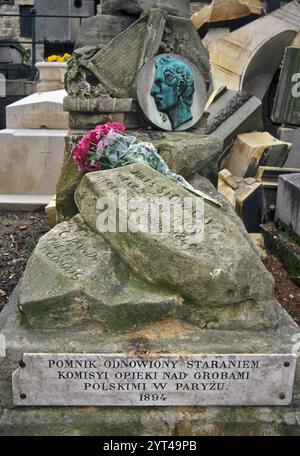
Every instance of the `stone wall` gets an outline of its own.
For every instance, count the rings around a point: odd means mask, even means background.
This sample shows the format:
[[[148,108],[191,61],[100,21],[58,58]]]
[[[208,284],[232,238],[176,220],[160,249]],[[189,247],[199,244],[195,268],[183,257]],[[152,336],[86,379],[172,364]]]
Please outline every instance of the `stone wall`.
[[[17,2],[10,2],[0,1],[0,39],[4,37],[11,37],[16,38],[20,36],[20,21],[19,17],[13,17],[1,16],[1,14],[19,14],[19,7],[14,4]]]

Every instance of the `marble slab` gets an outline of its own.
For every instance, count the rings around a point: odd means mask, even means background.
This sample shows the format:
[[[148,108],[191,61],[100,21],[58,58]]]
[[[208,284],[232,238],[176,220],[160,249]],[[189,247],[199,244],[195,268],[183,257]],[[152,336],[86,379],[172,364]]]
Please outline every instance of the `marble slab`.
[[[36,93],[20,100],[6,107],[6,124],[8,129],[38,129],[42,128],[47,129],[52,129],[63,130],[69,128],[69,114],[63,110],[63,100],[67,94],[65,90],[55,90],[53,91]]]
[[[192,355],[150,355],[140,356],[121,354],[62,354],[52,353],[25,354],[19,368],[12,375],[13,403],[18,406],[144,406],[242,406],[289,405],[292,400],[296,363],[296,357],[292,355],[261,354],[209,355],[204,354]]]

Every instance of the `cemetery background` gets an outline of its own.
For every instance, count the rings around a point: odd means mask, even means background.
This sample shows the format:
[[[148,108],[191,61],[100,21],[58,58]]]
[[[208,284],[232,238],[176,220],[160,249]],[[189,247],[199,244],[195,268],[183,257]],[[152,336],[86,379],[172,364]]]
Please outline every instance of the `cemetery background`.
[[[259,186],[252,175],[247,177],[248,181],[244,181],[245,171],[251,171],[251,173],[256,173],[260,165],[265,164],[261,158],[267,155],[273,170],[266,169],[262,170],[264,176],[269,172],[275,173],[281,170],[287,157],[291,159],[291,152],[289,155],[289,144],[285,142],[283,137],[279,137],[284,141],[275,141],[264,135],[247,136],[246,130],[249,129],[250,135],[254,125],[258,126],[257,119],[257,114],[260,104],[254,97],[250,100],[244,98],[242,107],[239,112],[241,118],[245,117],[245,123],[249,123],[248,127],[243,126],[241,131],[231,131],[232,126],[226,125],[228,122],[228,118],[224,121],[225,126],[218,124],[217,131],[225,143],[225,147],[229,150],[238,133],[242,133],[234,144],[230,158],[226,164],[232,173],[222,172],[219,177],[219,191],[228,197],[231,202],[240,201],[240,210],[239,214],[246,225],[251,226],[257,224],[257,220],[254,220],[247,205],[252,196],[257,195]],[[40,235],[47,231],[47,227],[43,218],[40,213],[35,213],[24,215],[18,212],[11,213],[3,212],[4,227],[1,232],[4,236],[4,242],[2,242],[0,247],[3,252],[3,256],[9,259],[10,264],[3,275],[4,279],[9,281],[9,288],[6,290],[0,286],[2,292],[1,301],[6,302],[11,290],[22,272],[31,249],[38,239]],[[295,283],[290,281],[285,273],[283,268],[274,256],[270,256],[264,260],[267,266],[277,277],[277,289],[276,296],[279,301],[289,312],[296,322],[299,322],[299,289]],[[69,97],[65,103],[65,107],[70,113],[70,123],[73,129],[84,128],[88,120],[90,128],[97,119],[80,107],[77,112]],[[230,93],[230,91],[224,92],[222,89],[216,98],[216,102],[211,105],[209,114],[213,116],[222,110],[222,100],[227,99],[227,101],[234,98],[234,92]],[[61,198],[58,205],[58,214],[61,220],[68,219],[72,214],[67,213],[63,198],[65,196],[70,197],[67,193],[63,194],[62,187],[58,187],[58,194]],[[219,67],[218,55],[214,54],[214,44],[212,39],[211,50],[211,57],[214,66],[213,70],[213,74],[216,80],[224,78],[222,72],[225,68],[220,72],[215,70]],[[234,154],[242,151],[250,161],[246,163],[246,168],[240,169],[242,166],[236,166],[234,159]],[[205,176],[208,177],[216,183],[216,170],[212,170],[206,162],[207,169],[201,169]],[[278,252],[279,247],[276,242],[272,242],[268,237],[268,223],[265,228],[266,232],[266,239],[270,241],[268,246]],[[291,167],[294,173],[297,171],[297,149],[294,147],[293,160]],[[188,169],[189,164],[179,162],[174,165],[179,166],[185,172],[189,173]],[[237,88],[236,81],[225,81],[233,91]],[[246,82],[252,91],[254,86],[251,73]],[[173,158],[167,155],[171,152],[162,148],[160,152],[170,159]],[[165,138],[158,135],[156,139],[156,144],[160,145],[160,141]],[[256,24],[255,20],[258,17],[248,19],[249,24]],[[232,39],[234,40],[233,29],[232,33],[224,46]],[[208,127],[205,133],[209,133],[212,126],[208,121]],[[267,100],[263,97],[264,108],[269,105]],[[257,94],[258,98],[262,97],[260,86]],[[249,114],[248,110],[254,114],[250,123]],[[243,30],[240,23],[236,26],[238,31]],[[269,210],[272,205],[269,201],[265,207]],[[288,129],[290,134],[295,131],[289,125]],[[260,68],[259,63],[254,62],[254,68]],[[97,24],[92,24],[93,17],[89,25],[97,28]],[[237,81],[240,76],[238,68],[236,73]],[[272,185],[276,187],[278,182],[272,181]],[[269,218],[264,214],[268,222],[272,217],[272,213]],[[276,178],[281,183],[283,178],[278,178],[278,173]],[[281,116],[291,114],[279,112]],[[266,74],[274,69],[267,68]],[[200,27],[200,35],[205,32]],[[209,33],[214,34],[213,26]],[[293,46],[297,49],[297,42],[295,42]],[[297,252],[296,242],[294,243],[296,254]],[[273,17],[276,22],[277,18],[275,13]],[[136,118],[132,117],[133,123],[136,122]],[[274,194],[270,200],[274,202]],[[13,106],[9,109],[19,109]],[[17,222],[11,222],[13,217]],[[65,165],[63,173],[67,171]],[[284,173],[284,168],[279,173]],[[284,40],[284,46],[288,43]],[[281,161],[278,161],[277,153],[279,157]],[[253,162],[253,156],[257,158]],[[60,179],[60,185],[64,181]],[[246,190],[242,187],[246,184]],[[257,201],[254,196],[255,205]],[[180,432],[184,432],[184,427],[183,428]],[[280,121],[284,124],[284,119]],[[284,218],[281,214],[280,219]],[[277,238],[276,234],[272,237]],[[71,173],[69,177],[73,178]],[[272,209],[273,213],[274,219],[274,209]],[[271,16],[266,18],[267,21]],[[105,36],[101,37],[105,40]],[[278,61],[275,65],[279,65]],[[243,109],[247,106],[247,110]],[[266,186],[266,182],[262,183]],[[129,123],[129,116],[127,120]],[[291,240],[288,241],[293,244]]]

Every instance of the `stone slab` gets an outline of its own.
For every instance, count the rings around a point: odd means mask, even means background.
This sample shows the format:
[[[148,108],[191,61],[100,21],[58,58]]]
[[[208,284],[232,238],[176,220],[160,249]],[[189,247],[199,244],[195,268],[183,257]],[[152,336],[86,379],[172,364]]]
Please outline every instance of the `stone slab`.
[[[56,183],[59,177],[63,160],[64,152],[65,140],[68,130],[7,129],[0,131],[1,152],[0,153],[1,164],[0,177],[0,194],[9,195],[55,195]]]
[[[296,363],[296,357],[291,355],[194,355],[178,356],[174,355],[160,356],[135,356],[116,354],[112,355],[102,354],[30,354],[24,353],[22,366],[12,376],[13,400],[15,406],[120,406],[147,407],[233,405],[247,406],[254,405],[288,405],[292,402]]]
[[[259,131],[263,129],[262,116],[262,104],[258,98],[249,96],[230,90],[223,90],[207,108],[208,118],[208,124],[205,133],[219,137],[224,143],[224,151],[223,155],[226,156],[234,142],[238,134],[247,133],[254,131]]]
[[[67,94],[65,90],[57,90],[59,91],[39,92],[20,100],[6,107],[6,124],[8,129],[37,129],[42,128],[64,130],[69,128],[68,113],[63,111],[63,100]]]
[[[186,178],[192,177],[197,172],[204,176],[209,178],[213,181],[215,180],[218,172],[218,168],[217,164],[222,154],[223,148],[223,142],[218,138],[213,135],[207,136],[198,133],[184,132],[175,132],[171,133],[167,132],[161,133],[157,133],[157,138],[146,132],[137,131],[132,133],[140,140],[153,143],[164,160],[172,171]]]
[[[142,117],[138,114],[134,112],[116,113],[110,113],[102,114],[96,113],[74,112],[69,112],[69,125],[71,129],[78,130],[87,130],[95,128],[95,126],[109,122],[123,122],[127,129],[134,129],[142,127],[144,123]]]
[[[273,122],[300,126],[300,74],[299,70],[300,66],[300,34],[298,34],[292,45],[285,50],[279,82],[273,108],[272,118]]]
[[[300,173],[295,174],[283,175],[279,176],[278,192],[277,196],[276,213],[276,219],[280,221],[289,227],[300,237]]]
[[[136,164],[113,170],[86,174],[83,178],[76,192],[75,200],[78,208],[86,224],[94,231],[99,233],[137,274],[148,282],[175,290],[186,300],[190,321],[214,321],[217,326],[232,328],[236,325],[254,326],[259,324],[265,325],[276,324],[276,312],[272,301],[273,291],[273,280],[233,222],[220,210],[208,204],[204,208],[204,238],[199,243],[198,236],[191,239],[184,230],[179,236],[172,218],[170,231],[154,233],[149,230],[133,233],[129,230],[122,232],[109,230],[101,233],[97,229],[100,210],[96,208],[98,199],[106,198],[126,217],[125,208],[119,205],[119,189],[126,191],[128,199],[135,197],[148,198],[160,196],[179,201],[184,197],[190,197],[197,204],[192,194],[145,164]],[[150,220],[143,215],[143,229]],[[255,316],[250,317],[253,310]]]
[[[224,167],[230,171],[234,176],[243,177],[253,177],[255,176],[260,165],[278,167],[283,166],[286,161],[290,148],[290,144],[281,141],[275,138],[267,132],[260,132],[254,131],[254,132],[238,135],[236,140],[228,156],[224,162]]]
[[[44,329],[48,327],[65,329],[81,323],[96,324],[108,330],[118,330],[141,326],[148,321],[156,321],[171,314],[176,315],[180,309],[182,301],[176,293],[143,282],[126,267],[101,236],[89,231],[82,221],[81,217],[76,217],[70,221],[58,225],[44,236],[40,240],[32,256],[27,265],[22,283],[19,300],[19,309],[21,314],[26,320],[31,329]]]
[[[47,206],[52,199],[53,195],[11,195],[0,194],[0,210],[9,210],[26,211],[30,211],[38,209]]]
[[[290,168],[300,168],[300,128],[294,128],[280,127],[278,131],[279,140],[287,142],[292,144],[288,157],[283,167]]]
[[[166,357],[170,353],[176,353],[184,357],[187,353],[226,354],[260,353],[269,354],[276,353],[283,354],[296,353],[299,339],[299,328],[282,308],[280,311],[277,328],[273,330],[257,331],[224,331],[204,329],[169,319],[145,326],[143,329],[114,334],[105,332],[95,325],[81,326],[62,331],[53,330],[49,327],[46,331],[29,331],[25,325],[20,325],[20,319],[17,307],[18,291],[16,291],[0,316],[0,331],[5,336],[7,347],[7,357],[0,362],[0,435],[7,436],[113,436],[117,435],[134,436],[184,436],[188,435],[203,436],[259,436],[300,436],[300,366],[298,358],[292,406],[246,406],[171,407],[14,407],[12,400],[12,374],[18,367],[24,353],[98,353],[107,354],[128,353],[133,356],[139,356],[148,353]]]
[[[104,98],[97,98],[87,99],[83,98],[73,97],[66,96],[63,101],[64,110],[69,112],[86,113],[96,114],[99,113],[103,114],[108,113],[118,113],[133,112],[137,112],[137,104],[134,99],[130,98],[125,99],[111,98],[110,97]]]

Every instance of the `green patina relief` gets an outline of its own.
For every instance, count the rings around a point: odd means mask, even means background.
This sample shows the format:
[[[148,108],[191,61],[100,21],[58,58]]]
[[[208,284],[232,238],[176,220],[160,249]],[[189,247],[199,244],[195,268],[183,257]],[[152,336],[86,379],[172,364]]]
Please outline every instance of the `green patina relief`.
[[[193,119],[191,111],[195,89],[195,84],[191,68],[186,64],[178,60],[171,56],[164,56],[156,59],[155,64],[156,69],[155,78],[151,91],[151,94],[155,101],[158,110],[163,113],[167,114],[171,122],[173,131],[181,125]]]

